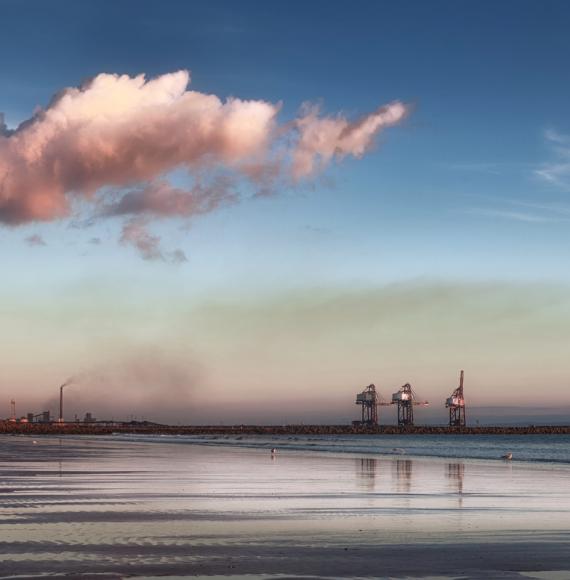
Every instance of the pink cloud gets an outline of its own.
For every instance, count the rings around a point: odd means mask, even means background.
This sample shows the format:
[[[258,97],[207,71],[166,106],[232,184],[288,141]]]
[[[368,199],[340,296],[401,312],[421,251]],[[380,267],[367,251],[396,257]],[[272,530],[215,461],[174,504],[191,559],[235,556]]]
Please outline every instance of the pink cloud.
[[[238,200],[242,186],[259,193],[271,192],[276,181],[286,186],[314,176],[331,162],[348,156],[361,157],[370,149],[377,134],[385,128],[398,123],[406,116],[409,107],[399,102],[394,102],[354,122],[341,115],[324,117],[314,107],[292,122],[280,125],[276,119],[281,105],[259,100],[223,99],[187,89],[191,75],[186,71],[179,71],[148,80],[143,76],[101,74],[78,88],[67,88],[60,92],[49,105],[15,130],[9,130],[0,115],[0,223],[11,225],[73,217],[75,225],[118,215],[126,218],[120,241],[134,246],[146,260],[165,259],[159,247],[160,239],[148,232],[149,219],[199,216]],[[188,189],[173,187],[166,178],[169,171],[185,167],[195,183]],[[78,206],[89,214],[85,220],[76,214]],[[170,261],[183,262],[182,253]]]
[[[124,245],[134,247],[143,259],[149,261],[163,261],[175,264],[181,264],[188,261],[187,257],[183,250],[179,249],[169,252],[164,252],[161,247],[161,237],[151,234],[148,230],[148,220],[142,217],[135,217],[128,220],[123,224],[120,242]]]
[[[161,180],[149,183],[142,188],[124,193],[119,199],[105,203],[100,210],[101,214],[107,216],[135,215],[144,214],[157,217],[172,217],[176,216],[187,217],[211,212],[222,205],[232,203],[238,200],[238,196],[232,187],[231,179],[218,178],[208,185],[197,184],[190,190],[172,187],[167,181]]]
[[[48,108],[39,113],[9,136],[0,136],[0,221],[11,224],[60,218],[70,214],[70,201],[75,197],[88,198],[101,188],[110,186],[121,187],[150,180],[176,167],[185,166],[191,170],[200,167],[228,167],[239,171],[240,164],[264,154],[270,138],[278,106],[262,101],[245,101],[233,98],[223,102],[216,96],[186,90],[189,80],[189,72],[181,71],[146,81],[143,75],[135,77],[101,74],[80,88],[68,88],[61,92]]]
[[[394,102],[386,106],[381,107],[375,112],[365,116],[356,121],[351,122],[343,116],[329,117],[319,117],[318,107],[309,108],[304,116],[296,120],[296,124],[299,134],[298,142],[293,152],[293,160],[292,167],[294,178],[303,178],[314,174],[326,166],[334,158],[341,159],[347,156],[362,157],[372,145],[374,137],[383,129],[401,122],[408,113],[408,107],[401,102]]]
[[[124,223],[120,240],[122,244],[134,246],[144,260],[164,260],[164,256],[160,248],[160,237],[150,234],[147,228],[146,220],[134,218]]]

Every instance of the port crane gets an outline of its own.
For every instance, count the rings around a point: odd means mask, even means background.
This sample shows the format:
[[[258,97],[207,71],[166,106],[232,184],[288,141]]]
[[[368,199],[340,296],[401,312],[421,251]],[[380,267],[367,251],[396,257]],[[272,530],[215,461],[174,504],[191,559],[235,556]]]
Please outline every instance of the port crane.
[[[374,384],[369,384],[362,392],[357,394],[355,404],[361,405],[362,409],[361,420],[361,425],[376,426],[379,424],[378,409],[379,406],[387,406],[391,404],[383,400],[377,391]]]
[[[429,401],[419,401],[417,396],[410,383],[405,383],[397,392],[392,395],[392,400],[391,404],[396,404],[398,408],[398,427],[414,426],[414,406],[429,406]]]
[[[463,387],[464,383],[464,371],[460,370],[460,378],[459,385],[446,400],[445,406],[449,409],[449,427],[466,427],[465,404]]]

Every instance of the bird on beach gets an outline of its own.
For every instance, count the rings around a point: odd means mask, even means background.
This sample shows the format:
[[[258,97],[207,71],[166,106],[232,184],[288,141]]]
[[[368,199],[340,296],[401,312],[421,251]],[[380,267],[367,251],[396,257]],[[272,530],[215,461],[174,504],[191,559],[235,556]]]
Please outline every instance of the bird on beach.
[[[512,460],[513,456],[512,452],[508,452],[508,453],[502,456],[501,458],[505,460]]]
[[[271,448],[271,454],[272,456],[276,455],[277,451],[277,449],[275,448]]]

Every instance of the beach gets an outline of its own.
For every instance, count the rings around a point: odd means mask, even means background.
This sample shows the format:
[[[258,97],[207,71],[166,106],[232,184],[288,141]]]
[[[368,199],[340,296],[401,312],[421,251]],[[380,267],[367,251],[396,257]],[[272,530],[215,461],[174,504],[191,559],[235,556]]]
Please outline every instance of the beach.
[[[280,448],[273,457],[267,449],[225,445],[201,445],[173,439],[145,441],[106,437],[0,437],[0,576],[73,575],[103,574],[112,577],[194,576],[248,578],[292,577],[497,578],[570,578],[570,469],[567,464],[407,456],[403,447],[396,455],[340,453]]]

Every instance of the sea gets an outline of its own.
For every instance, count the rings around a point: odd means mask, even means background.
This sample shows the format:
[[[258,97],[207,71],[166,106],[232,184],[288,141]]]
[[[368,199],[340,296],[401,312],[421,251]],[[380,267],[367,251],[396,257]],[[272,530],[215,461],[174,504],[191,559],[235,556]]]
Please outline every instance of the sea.
[[[384,456],[432,457],[452,459],[491,460],[504,461],[502,457],[508,453],[512,453],[512,460],[533,463],[566,464],[570,465],[570,435],[429,435],[247,435],[136,435],[116,434],[114,438],[130,441],[169,443],[256,449],[276,449],[277,453],[302,452],[311,452]]]

